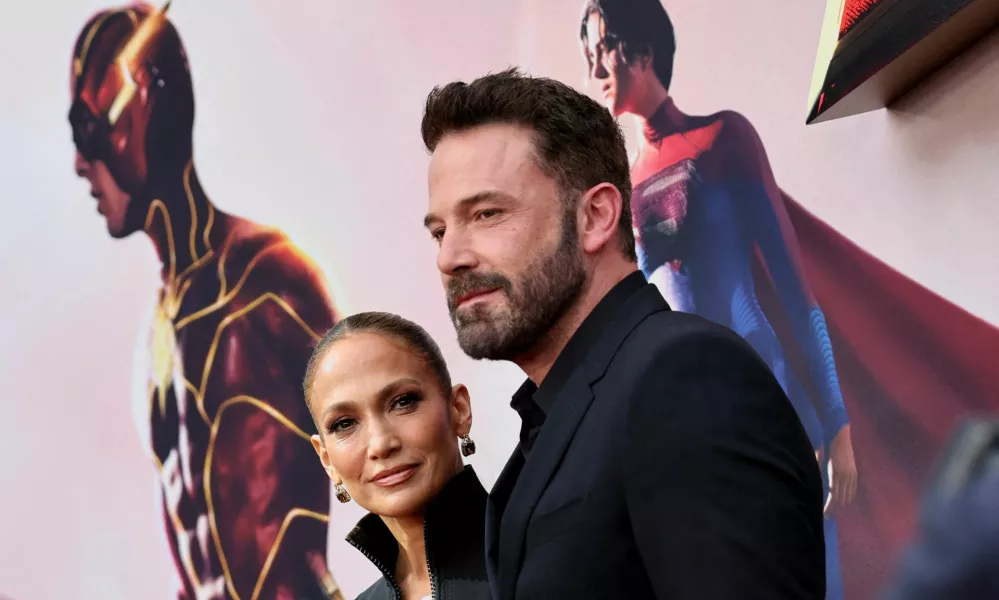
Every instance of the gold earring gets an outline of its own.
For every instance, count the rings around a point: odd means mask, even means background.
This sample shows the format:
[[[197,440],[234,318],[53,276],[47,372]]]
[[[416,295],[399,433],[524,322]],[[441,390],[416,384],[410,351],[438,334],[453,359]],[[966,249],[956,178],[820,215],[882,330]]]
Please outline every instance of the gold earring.
[[[461,443],[460,447],[462,455],[465,457],[467,457],[475,453],[476,449],[475,443],[467,433],[461,439]]]
[[[339,502],[344,503],[348,503],[351,499],[350,495],[341,483],[334,482],[335,497]]]

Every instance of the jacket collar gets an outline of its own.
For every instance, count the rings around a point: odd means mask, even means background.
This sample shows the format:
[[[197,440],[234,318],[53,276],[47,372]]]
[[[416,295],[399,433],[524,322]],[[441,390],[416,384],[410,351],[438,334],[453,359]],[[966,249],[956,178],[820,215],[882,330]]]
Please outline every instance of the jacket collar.
[[[516,581],[523,555],[527,527],[534,508],[557,469],[580,423],[593,400],[592,385],[601,378],[627,338],[644,320],[654,314],[671,310],[658,290],[653,284],[645,284],[634,291],[606,322],[601,335],[572,373],[558,394],[527,461],[523,459],[519,446],[497,480],[487,507],[486,531],[487,567],[494,598],[501,600],[514,600]]]
[[[454,476],[428,505],[424,517],[424,534],[427,558],[435,571],[447,568],[456,563],[453,559],[471,554],[481,556],[484,548],[484,514],[487,494],[470,465],[466,465],[461,472]],[[346,537],[346,541],[363,553],[381,572],[385,579],[396,588],[395,569],[399,551],[398,543],[380,516],[370,513],[361,519]],[[440,577],[440,573],[432,573],[431,577]]]

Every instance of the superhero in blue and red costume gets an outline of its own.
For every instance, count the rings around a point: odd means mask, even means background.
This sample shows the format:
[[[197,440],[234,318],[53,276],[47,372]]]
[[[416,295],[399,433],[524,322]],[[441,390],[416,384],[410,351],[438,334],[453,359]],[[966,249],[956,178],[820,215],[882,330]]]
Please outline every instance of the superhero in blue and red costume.
[[[659,0],[590,0],[583,11],[580,36],[591,79],[614,115],[635,114],[644,128],[632,174],[632,207],[641,268],[676,310],[693,312],[727,326],[742,335],[771,366],[795,407],[821,463],[827,491],[827,598],[868,597],[876,591],[884,571],[907,533],[899,524],[911,524],[919,474],[925,473],[946,430],[969,403],[987,403],[985,392],[995,401],[997,385],[988,383],[977,351],[987,347],[999,352],[999,334],[889,269],[812,217],[778,187],[757,132],[744,116],[729,110],[703,117],[681,113],[669,93],[675,48],[672,23]],[[959,328],[969,342],[963,348],[948,337],[953,354],[933,366],[952,369],[944,375],[964,384],[965,390],[942,388],[898,368],[938,353],[942,341],[924,333],[939,331],[939,323],[914,323],[913,312],[931,304],[950,327]],[[926,405],[922,400],[931,388],[942,405],[923,413],[917,423],[935,432],[920,437],[917,425],[898,432],[906,407]],[[871,487],[859,491],[853,431],[857,425],[857,454]],[[840,576],[840,549],[849,577],[845,588]],[[897,457],[885,450],[911,451],[913,455]],[[866,349],[875,345],[882,351],[868,355]],[[905,296],[887,292],[905,289]]]

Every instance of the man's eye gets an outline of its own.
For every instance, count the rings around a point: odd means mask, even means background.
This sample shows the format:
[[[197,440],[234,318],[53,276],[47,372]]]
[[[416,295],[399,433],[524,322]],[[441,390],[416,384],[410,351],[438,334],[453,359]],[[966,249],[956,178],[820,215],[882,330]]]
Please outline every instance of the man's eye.
[[[477,214],[480,219],[488,219],[496,216],[500,214],[500,211],[496,209],[484,209]]]
[[[431,231],[431,236],[435,241],[440,242],[444,235],[444,228],[435,230]]]

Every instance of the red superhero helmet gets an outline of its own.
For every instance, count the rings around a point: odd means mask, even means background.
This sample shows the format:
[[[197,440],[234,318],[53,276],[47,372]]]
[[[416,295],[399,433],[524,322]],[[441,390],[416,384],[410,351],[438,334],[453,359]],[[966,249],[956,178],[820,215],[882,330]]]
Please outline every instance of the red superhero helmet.
[[[69,116],[75,146],[86,161],[103,161],[120,188],[133,196],[144,196],[157,179],[181,173],[190,159],[193,133],[194,105],[191,77],[184,48],[176,29],[166,18],[167,3],[160,9],[140,4],[99,12],[87,22],[74,44],[72,67],[72,103]]]

